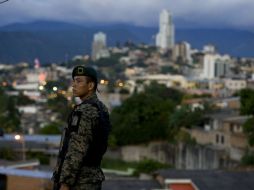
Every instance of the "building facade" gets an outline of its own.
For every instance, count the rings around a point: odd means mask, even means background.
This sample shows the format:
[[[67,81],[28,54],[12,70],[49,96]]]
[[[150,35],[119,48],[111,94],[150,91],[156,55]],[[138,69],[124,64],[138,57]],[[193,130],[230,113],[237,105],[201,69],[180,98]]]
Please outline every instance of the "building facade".
[[[93,60],[97,60],[104,57],[105,59],[105,57],[109,57],[110,55],[109,56],[109,51],[107,49],[106,38],[106,34],[102,32],[99,32],[95,34],[94,37],[92,45],[92,58]]]
[[[174,27],[172,19],[172,17],[169,11],[165,10],[163,10],[160,14],[159,28],[159,32],[156,37],[156,46],[162,49],[172,49],[174,46]]]

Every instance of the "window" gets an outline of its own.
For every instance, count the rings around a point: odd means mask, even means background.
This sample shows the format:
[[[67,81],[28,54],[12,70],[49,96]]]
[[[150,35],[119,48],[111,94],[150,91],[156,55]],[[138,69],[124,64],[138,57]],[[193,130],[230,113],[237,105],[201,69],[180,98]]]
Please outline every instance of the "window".
[[[230,132],[234,132],[234,126],[231,122],[230,127]]]
[[[216,142],[218,145],[219,141],[219,136],[220,135],[216,134]]]
[[[222,134],[221,139],[221,144],[224,144],[224,136]]]

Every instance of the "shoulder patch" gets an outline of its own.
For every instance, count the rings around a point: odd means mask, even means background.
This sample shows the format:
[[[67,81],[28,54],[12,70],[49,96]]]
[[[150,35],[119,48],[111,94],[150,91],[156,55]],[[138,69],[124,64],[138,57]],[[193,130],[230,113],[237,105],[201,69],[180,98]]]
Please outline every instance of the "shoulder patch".
[[[69,127],[70,132],[77,132],[79,127],[80,120],[81,118],[82,112],[78,111],[76,111],[72,114],[71,118],[70,127],[69,125],[70,129]]]

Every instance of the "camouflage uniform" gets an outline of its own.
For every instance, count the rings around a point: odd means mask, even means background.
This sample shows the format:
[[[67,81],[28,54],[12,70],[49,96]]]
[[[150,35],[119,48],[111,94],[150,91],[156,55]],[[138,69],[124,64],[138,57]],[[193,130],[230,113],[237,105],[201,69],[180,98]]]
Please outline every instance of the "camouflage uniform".
[[[69,186],[73,190],[100,190],[102,181],[105,179],[104,175],[100,167],[100,163],[98,166],[90,166],[85,164],[84,159],[93,140],[92,129],[98,124],[99,120],[99,111],[97,107],[93,105],[85,102],[87,100],[95,102],[101,105],[103,112],[106,112],[108,115],[108,110],[102,102],[98,100],[97,96],[95,93],[89,97],[87,97],[85,101],[74,108],[69,118],[68,126],[71,130],[68,143],[66,153],[62,165],[61,171],[59,174],[59,183],[63,183]],[[60,160],[62,159],[59,153],[58,162],[54,173],[58,173]],[[60,153],[63,148],[63,139],[65,138],[65,134],[63,134],[60,147]]]

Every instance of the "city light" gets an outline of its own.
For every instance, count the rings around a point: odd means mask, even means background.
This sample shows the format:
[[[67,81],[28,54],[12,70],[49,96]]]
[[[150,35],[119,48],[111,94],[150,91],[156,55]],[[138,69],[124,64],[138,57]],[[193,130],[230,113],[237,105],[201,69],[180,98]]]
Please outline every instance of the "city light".
[[[40,85],[39,88],[39,90],[42,90],[40,91],[44,90],[44,86]]]
[[[45,81],[40,82],[43,84],[41,85],[45,85],[44,86],[48,83]]]
[[[16,135],[14,136],[15,140],[20,140],[21,138],[21,136],[20,135]]]
[[[53,88],[53,91],[57,91],[58,89],[55,85]]]
[[[104,85],[108,85],[109,81],[102,79],[100,80],[100,84]]]
[[[124,86],[123,82],[119,82],[118,85],[119,87],[123,87]]]

